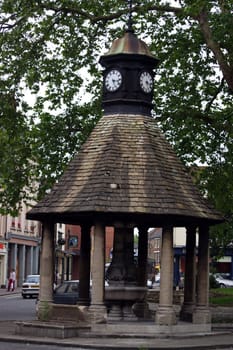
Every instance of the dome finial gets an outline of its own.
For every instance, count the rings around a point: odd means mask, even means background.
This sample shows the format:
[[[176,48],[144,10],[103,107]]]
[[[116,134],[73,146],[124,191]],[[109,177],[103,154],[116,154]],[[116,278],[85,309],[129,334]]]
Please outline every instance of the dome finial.
[[[129,11],[127,23],[127,27],[126,31],[128,32],[132,32],[133,33],[134,31],[132,25],[133,24],[132,17],[132,2],[134,1],[130,0],[127,0],[128,5],[129,7]]]

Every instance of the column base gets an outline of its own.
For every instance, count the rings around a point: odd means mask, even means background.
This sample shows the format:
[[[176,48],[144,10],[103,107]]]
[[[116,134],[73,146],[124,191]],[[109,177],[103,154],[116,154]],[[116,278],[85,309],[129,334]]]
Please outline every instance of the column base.
[[[38,320],[43,321],[47,321],[51,319],[53,308],[52,304],[52,300],[48,301],[39,301],[38,303],[38,307],[37,314]]]
[[[173,325],[177,324],[177,321],[175,311],[172,306],[159,306],[156,312],[155,319],[155,323],[158,325]]]
[[[122,310],[123,312],[123,319],[126,321],[137,321],[137,318],[133,311],[132,307],[132,303],[125,303],[125,305],[124,305]]]
[[[118,321],[118,322],[123,320],[123,313],[121,305],[116,304],[112,304],[109,310],[109,312],[107,318],[107,320],[111,322],[112,321]]]
[[[139,301],[135,303],[132,308],[136,316],[140,319],[149,319],[151,314],[150,312],[148,303],[145,301]]]
[[[182,306],[180,313],[180,318],[182,321],[191,322],[193,321],[193,314],[195,307],[194,303],[184,303]]]
[[[209,308],[204,306],[198,306],[194,309],[193,316],[193,323],[196,324],[206,324],[211,323],[211,313]]]
[[[98,324],[102,323],[106,323],[107,321],[107,311],[105,306],[101,304],[92,304],[89,308],[90,315],[90,319],[91,323]]]

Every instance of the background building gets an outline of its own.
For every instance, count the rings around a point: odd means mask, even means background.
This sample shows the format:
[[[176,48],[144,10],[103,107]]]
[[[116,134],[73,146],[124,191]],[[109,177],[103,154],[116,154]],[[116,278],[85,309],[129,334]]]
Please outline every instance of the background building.
[[[186,232],[185,228],[179,227],[174,227],[173,231],[174,265],[174,283],[177,285],[184,274],[185,270],[186,238]],[[148,237],[148,255],[149,259],[154,261],[155,269],[160,270],[161,249],[162,239],[162,228],[154,228],[149,230]],[[210,258],[210,263],[213,267],[215,272],[224,273],[228,273],[232,279],[233,275],[233,247],[229,247],[224,250],[224,256],[216,261],[213,262]],[[198,234],[196,234],[196,256],[198,253]]]
[[[26,220],[25,216],[28,209],[24,202],[20,211],[17,217],[13,217],[9,215],[0,215],[0,285],[2,288],[6,286],[9,275],[11,269],[14,268],[16,272],[16,286],[21,286],[27,274],[39,274],[39,258],[41,230],[41,225],[38,221]]]
[[[56,267],[55,266],[56,274],[56,283],[59,283],[64,280],[79,279],[79,270],[81,242],[81,227],[78,225],[71,225],[57,224],[56,241],[56,257],[55,261]],[[105,249],[105,253],[106,263],[108,263],[111,259],[113,244],[114,229],[111,227],[106,227],[105,241],[106,243]],[[93,231],[91,231],[91,235],[93,235]]]

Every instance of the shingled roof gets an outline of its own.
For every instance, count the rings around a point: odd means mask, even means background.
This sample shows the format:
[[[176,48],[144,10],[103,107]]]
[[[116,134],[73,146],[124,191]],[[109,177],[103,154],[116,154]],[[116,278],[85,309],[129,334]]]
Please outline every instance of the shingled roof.
[[[171,222],[177,225],[184,225],[188,223],[206,222],[214,224],[223,221],[221,217],[200,194],[193,182],[186,169],[178,158],[169,144],[165,139],[152,117],[139,115],[118,115],[114,114],[102,117],[81,149],[70,163],[59,181],[45,197],[28,212],[27,219],[44,220],[49,218],[57,222],[81,223],[84,219],[91,223],[96,219],[100,218],[109,224],[114,222],[118,218],[132,219],[136,224],[140,223],[157,225]]]

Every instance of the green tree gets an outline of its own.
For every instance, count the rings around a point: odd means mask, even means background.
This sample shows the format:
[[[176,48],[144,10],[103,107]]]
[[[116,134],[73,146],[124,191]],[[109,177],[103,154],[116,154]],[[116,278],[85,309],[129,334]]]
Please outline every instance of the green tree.
[[[113,39],[122,34],[128,15],[128,2],[124,0],[115,1],[110,0],[2,0],[0,4],[0,42],[1,52],[0,75],[0,97],[6,102],[5,96],[13,96],[17,101],[14,113],[16,117],[14,141],[10,147],[12,153],[1,151],[1,164],[11,163],[9,170],[4,165],[0,170],[2,184],[1,199],[2,210],[16,207],[17,200],[24,195],[24,188],[36,180],[39,185],[39,197],[53,184],[63,171],[68,161],[79,148],[101,115],[101,67],[97,65],[100,55],[106,52]],[[216,0],[138,1],[134,0],[132,8],[135,32],[148,43],[152,52],[161,61],[157,70],[154,97],[155,106],[153,115],[178,154],[186,165],[205,164],[206,168],[200,175],[199,179],[202,190],[209,195],[217,208],[225,212],[229,221],[222,229],[222,244],[227,243],[223,241],[225,229],[229,235],[228,242],[232,237],[232,215],[233,173],[232,169],[233,105],[233,5],[232,0]],[[1,144],[11,139],[12,111],[6,106],[1,109]],[[13,166],[15,177],[8,176]],[[22,174],[16,174],[17,163]],[[25,91],[30,91],[30,98],[25,95]],[[23,179],[16,182],[16,175]],[[15,164],[10,162],[17,159]],[[12,199],[8,204],[8,198]]]

